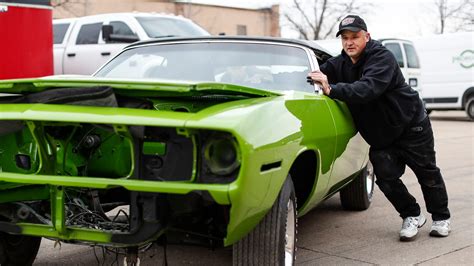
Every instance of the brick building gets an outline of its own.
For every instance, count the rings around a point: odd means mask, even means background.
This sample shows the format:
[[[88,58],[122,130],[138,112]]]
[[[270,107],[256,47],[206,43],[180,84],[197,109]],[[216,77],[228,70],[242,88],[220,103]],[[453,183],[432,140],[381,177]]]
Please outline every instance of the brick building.
[[[53,13],[53,18],[63,18],[83,16],[103,13],[140,11],[141,12],[151,12],[181,15],[192,20],[214,35],[222,33],[229,35],[272,36],[280,37],[279,14],[279,5],[274,5],[268,8],[252,9],[194,3],[190,1],[164,0],[124,0],[120,1],[112,0],[58,0],[53,2],[56,6]]]

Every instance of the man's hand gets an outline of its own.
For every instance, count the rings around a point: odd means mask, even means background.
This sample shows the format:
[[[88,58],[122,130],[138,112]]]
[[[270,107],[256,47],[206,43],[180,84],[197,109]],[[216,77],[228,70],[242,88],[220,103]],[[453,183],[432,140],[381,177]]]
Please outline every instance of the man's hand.
[[[331,89],[328,82],[327,77],[326,75],[319,71],[313,71],[308,74],[308,79],[309,79],[320,85],[325,95],[329,95]]]

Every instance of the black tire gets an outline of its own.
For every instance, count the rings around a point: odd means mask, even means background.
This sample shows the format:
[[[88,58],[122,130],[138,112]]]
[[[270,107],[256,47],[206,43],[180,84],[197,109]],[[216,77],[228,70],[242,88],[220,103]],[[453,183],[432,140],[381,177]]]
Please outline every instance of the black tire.
[[[474,120],[474,96],[472,96],[467,100],[465,108],[466,112],[466,113],[470,119],[470,120]]]
[[[294,187],[290,177],[288,176],[276,201],[271,209],[260,223],[245,237],[233,245],[233,265],[293,265],[295,260],[296,246],[297,221],[296,202]],[[285,261],[285,247],[287,240],[287,235],[290,240],[288,244],[288,254]]]
[[[41,242],[41,237],[35,237],[19,235],[12,235],[0,232],[0,266],[19,266],[32,265],[37,255]]]
[[[349,210],[353,210],[360,211],[368,209],[371,203],[373,195],[374,190],[375,178],[372,164],[369,161],[365,168],[360,172],[354,180],[340,191],[340,197],[341,203],[344,209]]]

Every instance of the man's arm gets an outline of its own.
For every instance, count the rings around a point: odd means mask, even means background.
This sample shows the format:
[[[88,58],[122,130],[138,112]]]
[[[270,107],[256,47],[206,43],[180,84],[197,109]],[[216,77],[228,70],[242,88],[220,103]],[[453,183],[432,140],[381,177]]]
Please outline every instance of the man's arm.
[[[351,83],[343,83],[329,84],[328,78],[324,73],[318,72],[313,72],[308,75],[323,87],[323,92],[332,98],[341,100],[350,103],[366,103],[380,96],[389,86],[393,77],[393,73],[398,66],[388,50],[381,50],[367,58],[366,67],[359,81]]]
[[[324,95],[329,95],[330,90],[329,81],[335,81],[336,74],[335,73],[335,68],[332,61],[328,59],[324,64],[320,65],[320,71],[316,71],[308,73],[308,78],[309,78],[319,84],[323,91]]]

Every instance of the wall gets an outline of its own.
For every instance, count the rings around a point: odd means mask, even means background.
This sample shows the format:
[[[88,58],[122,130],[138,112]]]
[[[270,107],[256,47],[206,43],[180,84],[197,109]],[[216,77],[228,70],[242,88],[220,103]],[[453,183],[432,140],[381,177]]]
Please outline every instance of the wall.
[[[55,7],[53,14],[53,18],[63,18],[83,16],[103,13],[124,12],[138,11],[141,12],[154,12],[180,15],[189,18],[214,35],[221,33],[226,33],[226,35],[237,35],[239,27],[242,35],[244,29],[246,29],[246,35],[257,36],[280,36],[279,15],[279,6],[277,5],[268,8],[258,9],[251,9],[228,7],[214,5],[194,4],[162,0],[126,0],[122,1],[106,0],[77,0],[73,1],[67,1],[63,4]]]

